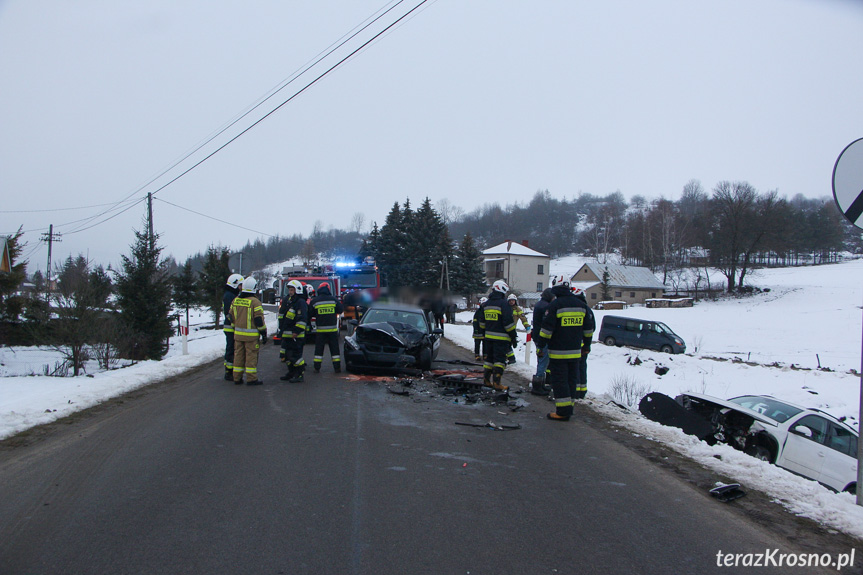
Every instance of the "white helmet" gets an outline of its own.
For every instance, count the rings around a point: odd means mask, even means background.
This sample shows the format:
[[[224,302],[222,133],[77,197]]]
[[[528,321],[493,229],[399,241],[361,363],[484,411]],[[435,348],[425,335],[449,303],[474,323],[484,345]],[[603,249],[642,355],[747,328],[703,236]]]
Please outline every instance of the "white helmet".
[[[492,286],[492,290],[500,293],[505,294],[509,291],[509,286],[505,281],[501,279],[494,282]]]
[[[253,277],[249,277],[244,279],[242,283],[242,290],[245,292],[255,292],[257,288],[257,280]]]
[[[227,280],[226,285],[234,289],[238,289],[244,280],[244,278],[242,275],[234,273],[229,276]]]
[[[316,294],[314,288],[311,283],[308,283],[304,285],[304,291],[306,296],[308,297],[312,297]]]
[[[293,287],[296,291],[297,294],[302,294],[303,292],[303,287],[302,283],[298,280],[292,280],[288,282],[287,287],[289,288]]]
[[[561,285],[565,287],[569,287],[569,281],[564,274],[560,274],[553,277],[551,284],[552,286],[556,286]]]
[[[507,301],[517,301],[517,296],[513,293],[511,293],[507,295]]]
[[[488,300],[488,298],[486,297],[481,297],[479,300],[479,305],[481,305],[487,302]]]

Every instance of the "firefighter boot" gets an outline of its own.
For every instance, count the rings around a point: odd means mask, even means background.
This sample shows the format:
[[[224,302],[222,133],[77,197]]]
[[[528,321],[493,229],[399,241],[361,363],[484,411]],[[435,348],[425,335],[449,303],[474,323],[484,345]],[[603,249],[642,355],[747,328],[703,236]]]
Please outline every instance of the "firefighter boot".
[[[335,374],[336,373],[341,373],[341,363],[339,362],[333,362],[333,366]]]
[[[281,379],[279,380],[286,381],[290,381],[294,376],[296,371],[296,367],[292,364],[289,364],[289,368],[287,373],[279,378]]]
[[[233,379],[233,368],[231,367],[225,367],[225,371],[224,378],[227,381],[232,381]]]
[[[545,387],[545,381],[543,376],[533,376],[531,386],[531,394],[541,396],[547,396],[549,392]]]
[[[492,373],[492,369],[490,368],[485,368],[484,371],[483,382],[483,386],[486,387],[492,387],[492,381],[491,383]]]
[[[492,379],[492,387],[497,391],[508,391],[508,386],[502,385],[501,381],[503,373],[502,371],[495,370]]]
[[[287,381],[291,383],[300,383],[304,382],[304,377],[305,365],[296,368],[296,370],[293,377]]]

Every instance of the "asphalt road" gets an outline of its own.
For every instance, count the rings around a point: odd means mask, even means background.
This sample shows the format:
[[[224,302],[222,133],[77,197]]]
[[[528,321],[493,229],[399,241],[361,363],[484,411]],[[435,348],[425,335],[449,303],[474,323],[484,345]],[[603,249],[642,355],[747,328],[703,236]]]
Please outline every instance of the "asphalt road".
[[[265,386],[236,386],[222,379],[222,366],[213,364],[0,446],[0,575],[33,574],[519,574],[820,572],[813,569],[765,569],[717,567],[717,553],[796,553],[813,549],[851,551],[842,544],[791,519],[781,527],[783,512],[750,510],[714,501],[680,467],[614,436],[618,433],[579,409],[577,419],[563,424],[543,419],[551,404],[526,396],[531,405],[514,413],[501,405],[458,405],[436,394],[415,393],[408,397],[388,393],[385,382],[353,380],[334,374],[327,358],[323,374],[308,374],[303,385],[279,382],[283,369],[274,346],[264,347],[260,367]],[[521,424],[521,430],[503,431],[454,425],[458,422]],[[470,358],[465,352],[445,342],[440,359]]]

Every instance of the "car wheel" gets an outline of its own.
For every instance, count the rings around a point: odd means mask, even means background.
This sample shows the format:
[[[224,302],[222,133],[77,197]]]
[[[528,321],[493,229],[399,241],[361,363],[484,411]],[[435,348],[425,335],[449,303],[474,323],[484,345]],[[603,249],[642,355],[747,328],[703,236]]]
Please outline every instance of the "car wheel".
[[[849,493],[853,495],[856,495],[856,483],[851,483],[850,485],[846,487],[843,491]]]
[[[671,354],[673,353],[673,348],[669,345],[663,345],[660,349],[661,352]]]
[[[614,337],[610,336],[607,336],[604,341],[605,345],[610,346],[614,346],[616,345],[616,341]]]
[[[771,452],[765,447],[758,445],[748,447],[745,453],[763,461],[773,464],[773,458]]]

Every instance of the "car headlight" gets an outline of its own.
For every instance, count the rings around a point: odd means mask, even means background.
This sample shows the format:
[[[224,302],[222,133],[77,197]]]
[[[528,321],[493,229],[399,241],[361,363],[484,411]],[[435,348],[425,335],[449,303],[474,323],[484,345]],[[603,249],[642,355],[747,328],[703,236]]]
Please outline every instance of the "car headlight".
[[[683,345],[683,342],[681,340],[675,339],[675,342],[679,345]]]
[[[345,338],[345,346],[351,349],[352,350],[357,350],[358,346],[356,342],[355,337],[351,336],[352,337]]]

